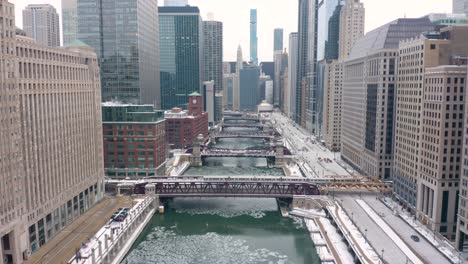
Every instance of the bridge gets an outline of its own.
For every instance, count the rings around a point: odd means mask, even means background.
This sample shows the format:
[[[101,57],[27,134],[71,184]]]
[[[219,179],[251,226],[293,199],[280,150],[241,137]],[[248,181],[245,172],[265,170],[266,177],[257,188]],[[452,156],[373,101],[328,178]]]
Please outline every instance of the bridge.
[[[252,117],[244,116],[246,117],[240,116],[226,116],[222,119],[225,121],[249,121],[260,122],[260,119],[257,117]]]
[[[219,125],[224,128],[231,127],[252,128],[257,128],[262,129],[266,126],[264,124],[258,123],[226,123],[224,122]]]
[[[257,138],[268,139],[272,139],[276,138],[274,133],[262,132],[222,132],[220,133],[215,133],[210,137],[214,139],[225,138]]]
[[[201,156],[202,158],[211,157],[244,157],[267,158],[273,158],[277,156],[277,152],[273,149],[250,150],[250,149],[243,150],[223,149],[213,148],[209,148],[211,149],[205,149],[201,151]]]

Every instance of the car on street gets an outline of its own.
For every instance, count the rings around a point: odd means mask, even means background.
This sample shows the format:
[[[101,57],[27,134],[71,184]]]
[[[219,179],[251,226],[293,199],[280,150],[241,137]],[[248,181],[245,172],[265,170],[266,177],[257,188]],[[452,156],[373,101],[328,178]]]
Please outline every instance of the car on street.
[[[413,241],[418,242],[420,241],[419,237],[415,235],[412,235],[411,238]]]

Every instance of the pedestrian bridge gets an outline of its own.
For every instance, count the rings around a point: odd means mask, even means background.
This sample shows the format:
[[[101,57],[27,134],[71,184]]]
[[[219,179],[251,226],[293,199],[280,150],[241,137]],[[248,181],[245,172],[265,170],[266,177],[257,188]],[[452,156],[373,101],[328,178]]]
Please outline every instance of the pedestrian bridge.
[[[247,121],[260,122],[260,119],[257,117],[239,116],[226,116],[222,119],[225,121]]]
[[[266,158],[274,158],[279,155],[275,149],[264,149],[258,150],[260,149],[250,150],[251,149],[244,150],[222,149],[212,148],[208,148],[201,151],[201,157],[203,158],[214,157],[243,157]],[[284,153],[284,155],[288,156],[291,154],[289,153]]]
[[[266,126],[264,124],[258,123],[228,123],[224,122],[219,125],[223,128],[232,127],[250,128],[257,128],[262,129]]]

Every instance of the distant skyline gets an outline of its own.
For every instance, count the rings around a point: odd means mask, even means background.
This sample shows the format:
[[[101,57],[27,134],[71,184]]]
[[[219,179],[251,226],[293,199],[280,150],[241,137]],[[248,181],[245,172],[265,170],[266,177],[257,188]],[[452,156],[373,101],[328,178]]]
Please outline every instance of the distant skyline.
[[[259,61],[273,61],[273,33],[275,28],[284,28],[284,47],[289,50],[288,41],[289,33],[297,31],[297,15],[298,9],[297,0],[251,0],[247,1],[225,0],[189,0],[190,5],[199,6],[203,19],[207,19],[207,13],[214,13],[214,19],[224,23],[224,61],[235,61],[237,48],[240,43],[244,52],[244,61],[249,59],[249,31],[250,9],[256,8],[258,19],[258,53]],[[419,17],[431,13],[450,13],[452,9],[452,0],[378,0],[362,0],[366,9],[366,32],[398,18],[405,17]],[[29,4],[36,4],[45,3],[52,4],[59,13],[61,22],[61,0],[9,0],[15,4],[16,20],[16,25],[22,28],[22,10]],[[159,5],[163,5],[164,1],[158,0]]]

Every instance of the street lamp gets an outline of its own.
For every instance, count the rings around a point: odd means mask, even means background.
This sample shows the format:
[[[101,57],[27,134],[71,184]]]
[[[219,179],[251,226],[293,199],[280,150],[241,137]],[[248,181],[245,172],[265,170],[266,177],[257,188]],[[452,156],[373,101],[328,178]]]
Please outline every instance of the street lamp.
[[[382,263],[384,263],[384,249],[382,249],[381,253],[382,253],[381,257],[382,259]]]
[[[367,227],[365,230],[365,237],[367,243]]]

